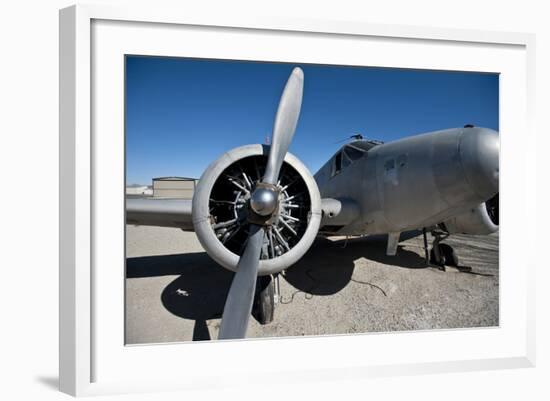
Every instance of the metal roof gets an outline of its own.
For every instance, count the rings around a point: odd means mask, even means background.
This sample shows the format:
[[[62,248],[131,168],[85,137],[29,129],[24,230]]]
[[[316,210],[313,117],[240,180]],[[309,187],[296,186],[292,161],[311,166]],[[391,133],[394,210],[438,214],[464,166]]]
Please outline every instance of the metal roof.
[[[159,177],[151,179],[154,181],[195,181],[199,180],[196,178],[184,177],[174,176],[171,176],[167,177]]]

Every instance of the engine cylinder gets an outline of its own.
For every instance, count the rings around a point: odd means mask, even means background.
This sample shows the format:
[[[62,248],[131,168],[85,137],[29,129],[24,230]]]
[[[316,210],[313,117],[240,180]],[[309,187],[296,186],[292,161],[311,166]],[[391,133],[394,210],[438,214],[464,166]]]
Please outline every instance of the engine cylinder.
[[[263,176],[270,147],[259,145],[248,145],[231,150],[212,163],[201,176],[193,198],[193,223],[195,231],[202,246],[215,261],[229,270],[235,271],[240,257],[243,252],[247,241],[250,214],[258,211],[250,207],[251,195]],[[321,218],[321,202],[318,188],[310,172],[294,155],[287,153],[275,188],[278,196],[275,210],[265,222],[264,229],[266,233],[259,268],[259,275],[273,274],[285,269],[300,259],[310,247],[317,234]],[[258,208],[257,199],[252,199],[254,206]]]

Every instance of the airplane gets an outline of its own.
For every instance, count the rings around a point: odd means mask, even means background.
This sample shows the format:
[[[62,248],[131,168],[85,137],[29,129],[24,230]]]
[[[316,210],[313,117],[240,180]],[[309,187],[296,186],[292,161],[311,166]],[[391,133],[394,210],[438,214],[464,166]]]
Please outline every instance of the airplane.
[[[358,135],[342,146],[313,176],[299,159],[287,151],[297,127],[302,102],[304,74],[297,66],[292,72],[283,90],[274,122],[271,145],[246,145],[230,150],[209,165],[200,178],[192,200],[170,199],[126,199],[126,224],[173,227],[195,232],[201,244],[210,257],[223,267],[235,272],[224,306],[218,339],[239,339],[245,337],[253,305],[259,302],[266,315],[272,314],[273,301],[263,287],[258,294],[257,282],[268,276],[272,296],[273,277],[296,263],[308,250],[318,235],[363,235],[387,234],[387,255],[396,255],[400,234],[413,230],[422,230],[427,258],[428,251],[426,234],[429,230],[434,237],[429,262],[437,266],[458,265],[458,257],[452,247],[440,242],[452,234],[490,234],[498,230],[499,200],[499,136],[497,131],[470,125],[412,136],[386,143],[365,139]]]

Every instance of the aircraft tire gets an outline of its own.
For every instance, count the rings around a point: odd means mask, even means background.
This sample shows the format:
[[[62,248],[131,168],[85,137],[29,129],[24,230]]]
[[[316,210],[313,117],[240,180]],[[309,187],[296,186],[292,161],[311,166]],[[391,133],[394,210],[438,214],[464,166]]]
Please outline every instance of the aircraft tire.
[[[430,263],[431,263],[435,265],[443,267],[444,266],[446,261],[445,256],[442,252],[440,247],[440,253],[441,260],[438,261],[436,258],[435,253],[433,247],[430,251]]]
[[[275,302],[274,297],[275,290],[274,285],[274,278],[270,275],[258,277],[257,288],[256,294],[253,307],[252,314],[259,323],[263,325],[269,324],[273,321],[274,317]]]
[[[444,255],[445,263],[446,264],[450,266],[457,267],[459,264],[459,260],[457,255],[454,249],[449,245],[444,243],[439,245],[440,247],[440,254]]]

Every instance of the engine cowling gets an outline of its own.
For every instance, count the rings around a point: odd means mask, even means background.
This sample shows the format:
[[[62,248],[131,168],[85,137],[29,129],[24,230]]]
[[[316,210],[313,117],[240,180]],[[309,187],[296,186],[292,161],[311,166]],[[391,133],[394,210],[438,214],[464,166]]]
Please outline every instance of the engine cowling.
[[[192,209],[194,229],[202,246],[215,261],[229,270],[235,271],[248,236],[250,189],[254,187],[263,176],[269,152],[269,147],[257,144],[244,146],[228,151],[210,165],[201,176],[194,193]],[[258,273],[264,275],[280,272],[298,261],[310,247],[317,234],[321,218],[321,200],[317,185],[308,169],[294,155],[287,153],[282,167],[277,186],[279,190],[279,199],[277,211],[266,225],[266,233]]]
[[[496,195],[487,201],[482,203],[462,214],[453,218],[443,222],[445,230],[452,234],[486,235],[497,231],[499,226],[499,196],[498,193]]]

